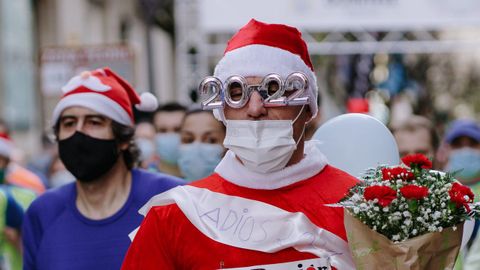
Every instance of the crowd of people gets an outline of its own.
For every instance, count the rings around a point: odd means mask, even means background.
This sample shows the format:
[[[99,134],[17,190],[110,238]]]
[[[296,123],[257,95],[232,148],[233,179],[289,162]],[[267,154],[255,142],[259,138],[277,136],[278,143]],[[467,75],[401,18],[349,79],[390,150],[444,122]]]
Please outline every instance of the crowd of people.
[[[54,138],[43,137],[43,153],[27,164],[20,164],[15,155],[15,145],[5,121],[0,122],[0,228],[3,232],[0,244],[0,269],[125,269],[308,269],[326,266],[336,269],[354,269],[343,224],[343,209],[325,206],[336,202],[359,180],[328,164],[328,160],[309,139],[321,122],[316,77],[306,44],[298,30],[287,25],[267,24],[252,20],[232,37],[215,69],[213,77],[206,78],[202,85],[216,83],[222,92],[216,106],[184,106],[174,102],[158,105],[155,97],[147,92],[139,96],[132,86],[108,67],[84,72],[73,78],[62,88],[64,94],[55,107],[52,118]],[[437,170],[453,172],[458,180],[471,188],[480,198],[480,125],[473,119],[460,119],[452,122],[441,137],[433,122],[424,116],[413,115],[390,125],[401,156],[412,153],[422,153],[429,157]],[[480,240],[476,225],[467,250],[462,251],[457,264],[460,269],[480,269]]]

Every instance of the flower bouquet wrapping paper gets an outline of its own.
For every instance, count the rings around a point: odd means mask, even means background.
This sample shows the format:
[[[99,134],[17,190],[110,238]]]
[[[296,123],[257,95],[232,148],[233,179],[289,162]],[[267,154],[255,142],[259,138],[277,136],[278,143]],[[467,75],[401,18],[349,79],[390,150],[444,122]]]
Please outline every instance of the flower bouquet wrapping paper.
[[[471,190],[456,181],[452,174],[431,170],[431,163],[425,156],[418,154],[402,157],[403,165],[392,167],[381,166],[367,170],[362,182],[351,188],[349,192],[339,204],[345,208],[345,226],[350,247],[357,269],[430,269],[434,270],[445,269],[453,269],[455,261],[461,246],[463,226],[464,221],[478,216],[479,205],[473,203],[474,196]]]

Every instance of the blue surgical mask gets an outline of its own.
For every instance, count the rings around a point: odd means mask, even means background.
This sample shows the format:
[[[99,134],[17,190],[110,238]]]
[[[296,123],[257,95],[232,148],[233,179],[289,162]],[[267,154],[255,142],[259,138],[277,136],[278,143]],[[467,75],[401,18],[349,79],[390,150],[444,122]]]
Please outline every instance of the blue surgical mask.
[[[454,176],[465,184],[474,184],[470,181],[480,178],[480,150],[473,149],[468,147],[452,151],[449,157],[449,161],[447,165],[447,171],[452,172],[458,171]]]
[[[199,179],[203,178],[213,173],[215,168],[218,164],[222,158],[224,152],[224,148],[218,144],[196,143],[192,143],[190,144],[184,144],[180,145],[179,152],[179,157],[178,162],[180,170],[184,177],[188,182]]]
[[[178,148],[180,144],[180,138],[179,134],[175,133],[160,133],[155,136],[156,150],[159,157],[161,161],[171,165],[176,165],[178,158]]]
[[[154,142],[148,139],[144,138],[136,138],[135,141],[136,144],[140,150],[140,160],[143,161],[150,161],[153,157],[156,151]]]

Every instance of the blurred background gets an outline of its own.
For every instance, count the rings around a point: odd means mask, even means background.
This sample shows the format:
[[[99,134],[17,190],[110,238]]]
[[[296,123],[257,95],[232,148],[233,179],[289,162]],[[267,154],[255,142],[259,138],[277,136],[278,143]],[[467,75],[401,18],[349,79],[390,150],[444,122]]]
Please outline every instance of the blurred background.
[[[213,73],[213,67],[222,55],[226,42],[236,30],[253,18],[272,23],[286,23],[299,28],[308,44],[322,96],[321,122],[344,112],[367,112],[388,125],[409,118],[412,114],[422,115],[432,120],[439,133],[443,132],[445,124],[456,118],[480,118],[480,1],[470,0],[241,0],[0,0],[0,117],[7,122],[14,140],[21,149],[20,160],[35,156],[42,146],[42,134],[51,128],[50,115],[61,94],[60,88],[73,76],[84,70],[105,66],[110,66],[134,85],[138,92],[149,91],[156,95],[161,103],[176,101],[184,105],[194,103],[197,98],[195,91],[201,78]]]

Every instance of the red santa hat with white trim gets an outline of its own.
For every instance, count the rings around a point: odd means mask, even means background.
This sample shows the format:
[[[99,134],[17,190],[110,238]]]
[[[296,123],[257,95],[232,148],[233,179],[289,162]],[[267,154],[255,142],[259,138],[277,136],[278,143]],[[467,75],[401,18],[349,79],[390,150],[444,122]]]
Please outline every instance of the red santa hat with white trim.
[[[233,75],[250,76],[257,76],[262,77],[272,73],[278,74],[284,79],[293,72],[301,72],[305,74],[309,81],[309,89],[305,93],[309,98],[309,105],[312,114],[312,118],[316,116],[318,109],[317,101],[318,93],[317,83],[307,46],[300,33],[296,28],[290,26],[279,24],[268,24],[252,19],[233,36],[229,41],[225,50],[223,58],[219,61],[214,71],[214,76],[218,78],[223,82],[229,77]],[[223,111],[213,111],[217,119],[223,119]]]
[[[0,133],[0,156],[8,158],[12,158],[11,157],[14,150],[14,146],[13,142],[7,133]]]
[[[134,121],[132,105],[141,111],[154,111],[158,106],[157,99],[150,93],[142,93],[140,97],[128,82],[115,73],[110,68],[106,67],[105,68],[83,72],[81,75],[73,77],[62,89],[64,93],[61,99],[56,106],[53,112],[52,119],[52,124],[56,124],[61,114],[66,108],[74,106],[82,106],[97,112],[121,124],[128,126],[134,126]]]

